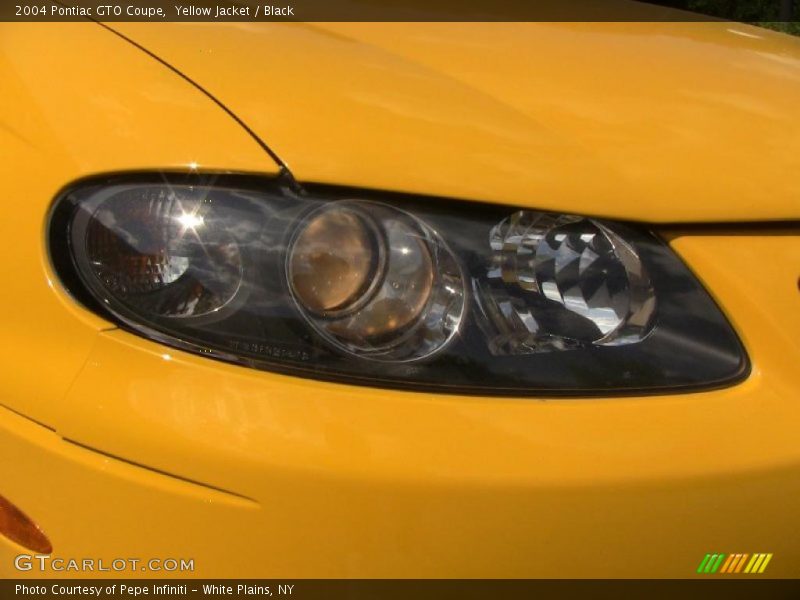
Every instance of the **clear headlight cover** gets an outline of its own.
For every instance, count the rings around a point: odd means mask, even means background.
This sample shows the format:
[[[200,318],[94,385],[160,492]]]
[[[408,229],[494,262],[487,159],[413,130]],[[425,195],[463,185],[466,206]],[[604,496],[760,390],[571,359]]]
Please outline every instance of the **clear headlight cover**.
[[[228,176],[139,175],[83,183],[66,192],[56,204],[50,223],[51,257],[67,288],[85,305],[131,331],[169,345],[253,367],[314,377],[372,384],[473,393],[534,394],[581,394],[658,392],[723,385],[744,378],[750,366],[738,338],[711,298],[675,254],[649,231],[623,223],[480,204],[318,188],[296,193],[273,180]]]

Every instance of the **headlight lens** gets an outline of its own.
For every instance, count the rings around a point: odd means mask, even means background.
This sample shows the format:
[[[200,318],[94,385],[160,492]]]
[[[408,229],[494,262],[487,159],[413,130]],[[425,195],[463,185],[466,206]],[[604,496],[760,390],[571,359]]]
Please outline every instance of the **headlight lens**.
[[[334,346],[360,357],[386,361],[414,360],[436,353],[458,330],[465,308],[464,281],[456,259],[435,231],[410,214],[385,204],[363,201],[343,201],[328,204],[316,210],[298,226],[298,234],[288,249],[288,283],[300,312],[317,332]]]
[[[749,365],[739,340],[713,301],[670,249],[650,233],[628,225],[587,218],[456,202],[345,194],[321,187],[314,195],[297,195],[268,180],[222,177],[206,180],[197,176],[142,177],[88,183],[67,192],[56,205],[50,228],[51,254],[61,276],[79,300],[131,330],[170,345],[261,368],[352,381],[478,393],[585,393],[659,391],[719,385],[743,378]]]

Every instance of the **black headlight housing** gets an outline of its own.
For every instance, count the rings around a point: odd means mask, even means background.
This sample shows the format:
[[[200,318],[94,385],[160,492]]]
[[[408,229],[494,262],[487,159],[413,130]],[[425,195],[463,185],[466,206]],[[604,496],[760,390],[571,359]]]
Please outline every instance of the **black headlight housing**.
[[[532,396],[664,393],[729,385],[744,378],[750,369],[746,353],[723,313],[685,265],[658,237],[639,225],[494,205],[318,186],[298,190],[280,180],[246,176],[157,173],[86,180],[68,188],[57,199],[48,225],[51,259],[66,288],[87,307],[132,332],[170,346],[259,369],[352,383],[470,394]]]

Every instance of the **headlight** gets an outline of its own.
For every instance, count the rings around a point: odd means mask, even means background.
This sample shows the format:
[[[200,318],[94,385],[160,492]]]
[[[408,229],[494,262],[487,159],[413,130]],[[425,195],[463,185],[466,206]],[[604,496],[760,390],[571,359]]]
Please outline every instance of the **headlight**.
[[[56,204],[50,224],[51,255],[64,283],[81,302],[129,330],[176,347],[259,368],[354,382],[478,393],[565,393],[580,394],[658,391],[723,385],[744,377],[749,364],[737,336],[706,291],[664,243],[640,227],[594,219],[470,203],[319,189],[312,195],[291,193],[270,179],[176,176],[141,176],[85,183],[65,193]]]

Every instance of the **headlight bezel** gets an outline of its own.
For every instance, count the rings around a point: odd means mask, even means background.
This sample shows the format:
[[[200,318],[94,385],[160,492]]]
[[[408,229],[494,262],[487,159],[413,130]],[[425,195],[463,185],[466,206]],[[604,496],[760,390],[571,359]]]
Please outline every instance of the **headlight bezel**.
[[[424,361],[405,371],[397,370],[393,364],[381,363],[349,372],[338,370],[336,360],[328,369],[313,365],[302,344],[279,347],[265,341],[256,351],[243,344],[225,349],[174,335],[120,314],[89,289],[77,266],[69,239],[74,213],[91,194],[121,186],[149,186],[158,185],[206,187],[240,190],[279,197],[288,202],[339,202],[357,199],[389,204],[418,217],[441,234],[456,254],[469,288],[474,274],[482,267],[481,258],[464,251],[464,245],[448,239],[440,224],[448,219],[485,225],[520,208],[485,203],[325,185],[305,185],[299,190],[280,178],[224,173],[159,172],[128,173],[82,179],[68,186],[58,194],[48,219],[48,251],[55,271],[66,289],[79,303],[125,330],[168,346],[247,367],[327,381],[440,393],[488,396],[544,397],[576,397],[643,396],[714,389],[736,384],[750,375],[750,361],[739,337],[719,306],[683,261],[648,227],[637,223],[614,221],[613,226],[636,239],[646,261],[662,270],[657,277],[656,293],[659,298],[658,327],[663,327],[665,310],[672,335],[695,335],[697,326],[676,326],[673,312],[686,307],[686,302],[676,302],[675,295],[698,294],[714,322],[705,335],[723,332],[730,350],[738,355],[738,364],[723,377],[706,377],[674,384],[646,385],[646,376],[638,375],[639,384],[628,386],[603,382],[603,369],[642,367],[625,354],[630,348],[606,348],[608,359],[571,364],[573,384],[503,385],[496,380],[504,376],[511,380],[520,369],[519,356],[507,361],[509,367],[488,373],[496,379],[491,386],[473,377],[466,381],[454,382],[419,379],[420,370],[428,368]],[[481,369],[481,360],[495,360],[489,353],[478,352],[465,361],[463,356],[440,356],[434,361],[443,371],[442,378],[466,372],[476,375]],[[657,357],[648,359],[653,381],[671,369],[701,369],[702,365],[688,364],[676,356]],[[476,312],[473,299],[469,297],[465,311],[471,320],[470,325],[458,332],[459,344],[481,344],[476,338],[482,335],[472,313]],[[679,293],[669,288],[663,275],[672,269],[681,272],[676,281],[693,289]],[[285,244],[289,245],[295,230],[286,233]],[[651,352],[646,344],[637,346],[637,351]]]

